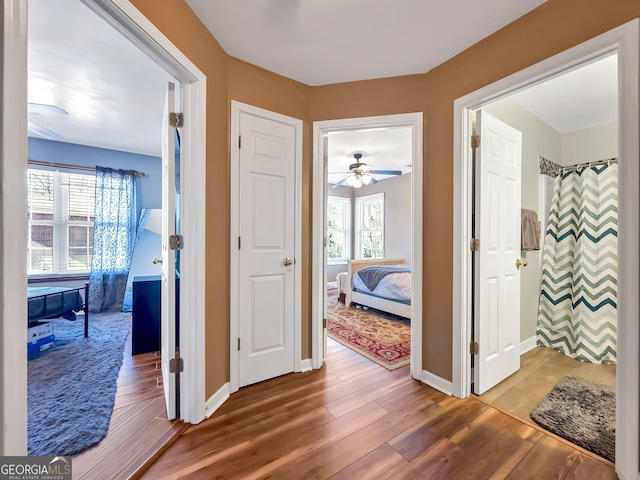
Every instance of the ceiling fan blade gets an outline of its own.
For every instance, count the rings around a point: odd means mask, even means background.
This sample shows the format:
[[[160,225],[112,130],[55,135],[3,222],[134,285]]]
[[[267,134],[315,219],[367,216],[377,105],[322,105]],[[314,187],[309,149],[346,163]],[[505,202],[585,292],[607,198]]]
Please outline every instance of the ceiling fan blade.
[[[373,177],[371,177],[370,185],[371,183],[371,185],[379,182]]]
[[[50,140],[59,140],[65,137],[46,128],[32,122],[28,121],[28,130]]]
[[[332,188],[335,188],[339,186],[344,184],[347,180],[348,177],[346,177],[344,178],[335,184],[334,184]]]
[[[402,175],[402,171],[398,170],[373,170],[369,172],[372,174],[387,175]]]
[[[62,115],[70,115],[66,111],[54,105],[34,103],[28,102],[28,113],[34,113],[47,114],[52,113]]]

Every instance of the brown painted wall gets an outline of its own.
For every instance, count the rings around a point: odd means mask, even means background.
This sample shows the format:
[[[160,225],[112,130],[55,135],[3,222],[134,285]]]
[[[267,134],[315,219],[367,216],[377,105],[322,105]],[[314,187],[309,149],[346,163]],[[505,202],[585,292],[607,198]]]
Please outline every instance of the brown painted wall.
[[[456,99],[640,16],[640,2],[635,0],[550,0],[538,8],[426,74],[315,87],[312,91],[311,108],[311,121],[362,116],[423,111],[425,120],[424,141],[425,148],[424,167],[423,279],[423,368],[447,380],[452,380],[452,297],[453,159],[453,103]]]
[[[452,291],[452,247],[453,103],[455,99],[640,16],[640,2],[636,0],[550,0],[538,8],[426,74],[315,87],[309,87],[227,56],[183,0],[131,0],[135,5],[181,50],[207,75],[207,205],[207,244],[216,255],[207,257],[206,380],[207,398],[228,380],[229,358],[229,289],[227,280],[229,276],[229,165],[230,99],[237,100],[304,120],[303,215],[303,358],[310,357],[311,211],[311,161],[312,121],[422,111],[425,119],[423,267],[425,273],[423,294],[424,308],[423,368],[451,381]]]

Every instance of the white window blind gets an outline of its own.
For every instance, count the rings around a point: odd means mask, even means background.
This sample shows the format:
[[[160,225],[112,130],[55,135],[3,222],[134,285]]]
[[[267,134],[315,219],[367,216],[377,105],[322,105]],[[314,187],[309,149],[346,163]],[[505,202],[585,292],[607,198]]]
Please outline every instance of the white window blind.
[[[384,258],[384,193],[356,198],[356,256],[358,259],[379,258]]]
[[[350,233],[350,229],[351,217],[350,213],[351,207],[351,202],[350,198],[346,198],[329,196],[327,200],[327,255],[328,263],[333,263],[346,262],[349,257]]]
[[[47,274],[84,273],[90,270],[93,241],[93,230],[95,195],[95,175],[41,170],[28,168],[28,208],[29,220],[28,243],[28,274]]]

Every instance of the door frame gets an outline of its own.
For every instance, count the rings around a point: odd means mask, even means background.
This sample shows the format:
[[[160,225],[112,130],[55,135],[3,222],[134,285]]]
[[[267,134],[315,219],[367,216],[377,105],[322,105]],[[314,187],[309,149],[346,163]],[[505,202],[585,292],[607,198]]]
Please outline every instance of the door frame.
[[[185,119],[183,157],[182,190],[186,193],[181,203],[182,223],[190,248],[184,250],[182,257],[187,273],[181,280],[185,285],[186,294],[180,308],[181,318],[193,318],[193,322],[180,322],[181,352],[187,367],[181,378],[182,419],[196,424],[205,418],[205,346],[204,342],[205,318],[205,294],[204,289],[206,244],[205,239],[206,97],[206,76],[157,28],[127,0],[82,0],[85,4],[124,35],[181,83],[181,104]],[[27,274],[22,264],[26,264],[26,203],[17,207],[0,199],[0,218],[4,225],[11,222],[11,228],[3,228],[0,234],[1,256],[4,265],[0,287],[3,303],[0,324],[2,331],[2,376],[3,394],[0,402],[0,415],[3,425],[0,455],[27,455],[27,384],[24,333],[19,324],[5,323],[4,319],[26,317],[26,304],[19,292],[26,294]],[[27,198],[23,180],[27,167],[27,132],[26,123],[27,77],[27,0],[5,0],[4,5],[3,25],[2,116],[2,154],[1,158],[3,197]],[[11,285],[11,294],[5,289],[5,285]]]
[[[412,209],[412,263],[411,342],[410,373],[412,377],[425,382],[425,373],[422,368],[422,283],[423,185],[423,134],[424,128],[422,112],[320,121],[313,122],[313,155],[312,258],[312,368],[317,369],[323,365],[324,349],[323,321],[324,311],[323,299],[326,294],[326,285],[324,281],[324,266],[325,262],[323,240],[325,234],[324,213],[325,198],[327,189],[323,160],[325,156],[323,137],[329,132],[339,130],[355,130],[368,128],[412,126],[412,172],[411,187]]]
[[[240,150],[238,146],[238,140],[240,133],[240,113],[245,113],[293,126],[295,130],[295,148],[294,225],[294,325],[294,372],[299,372],[303,370],[302,351],[302,313],[301,305],[302,295],[302,153],[302,139],[303,121],[295,118],[236,101],[231,99],[230,174],[231,199],[230,212],[230,335],[229,339],[230,351],[230,371],[229,394],[239,390],[239,352],[237,348],[240,321],[238,305],[241,298],[239,287],[239,259],[238,240],[240,228],[239,216],[240,196]]]
[[[640,80],[640,51],[639,42],[640,20],[636,19],[543,61],[455,100],[454,105],[454,176],[453,295],[453,394],[461,399],[470,395],[471,356],[467,353],[471,335],[472,285],[469,241],[471,237],[472,189],[471,167],[472,153],[470,138],[472,133],[472,111],[516,92],[572,70],[613,53],[618,53],[619,156],[624,159],[619,165],[619,256],[625,262],[619,262],[618,283],[618,348],[616,424],[616,470],[622,479],[638,478],[639,422],[639,383],[635,366],[639,364],[640,330],[638,323],[640,304],[635,290],[640,283],[639,226],[637,210],[640,200],[640,143],[637,133],[640,129],[640,101],[637,87]]]

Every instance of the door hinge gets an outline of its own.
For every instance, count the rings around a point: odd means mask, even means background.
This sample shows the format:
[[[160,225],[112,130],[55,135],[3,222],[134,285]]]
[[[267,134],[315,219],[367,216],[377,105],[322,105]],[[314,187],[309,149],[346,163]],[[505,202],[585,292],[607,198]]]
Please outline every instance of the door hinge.
[[[241,247],[241,238],[242,237],[238,236],[238,248],[240,251]]]
[[[237,341],[237,348],[239,352],[240,350],[240,338],[238,338]]]
[[[479,353],[479,345],[477,342],[473,341],[471,341],[469,345],[470,354],[473,355],[478,355]]]
[[[241,146],[241,135],[239,135],[238,138],[238,147],[240,150]]]
[[[326,248],[327,246],[327,238],[325,237],[323,237],[323,247]]]
[[[480,147],[480,135],[472,135],[471,138],[471,148],[476,148]]]
[[[170,373],[183,372],[184,370],[184,362],[182,358],[178,357],[169,360],[169,371]]]
[[[169,112],[169,125],[173,128],[178,128],[183,127],[184,122],[184,118],[182,113]]]
[[[479,251],[480,247],[480,240],[477,238],[471,238],[470,241],[470,251]]]
[[[181,235],[171,235],[169,238],[169,248],[172,250],[179,250],[183,248],[183,236]]]
[[[324,318],[323,321],[323,328],[327,328],[327,318]]]

